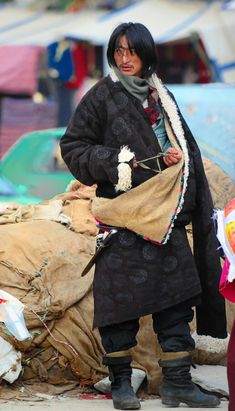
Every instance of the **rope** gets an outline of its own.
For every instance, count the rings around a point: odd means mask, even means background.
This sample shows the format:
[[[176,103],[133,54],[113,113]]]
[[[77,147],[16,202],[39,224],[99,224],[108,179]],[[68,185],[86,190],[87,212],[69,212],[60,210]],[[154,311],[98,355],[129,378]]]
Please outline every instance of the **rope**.
[[[57,342],[68,347],[70,352],[72,351],[74,358],[78,357],[78,352],[68,343],[60,340],[54,337],[50,330],[46,324],[35,311],[31,308],[30,310],[32,311],[41,322],[47,330],[52,339]]]
[[[139,164],[142,168],[147,169],[149,169],[155,172],[156,173],[162,173],[161,164],[160,166],[159,158],[162,157],[166,157],[170,155],[168,153],[164,153],[160,152],[155,156],[143,159],[143,160],[136,161],[136,164]],[[158,168],[154,169],[144,164],[142,164],[150,160],[152,160],[156,159],[157,167]]]

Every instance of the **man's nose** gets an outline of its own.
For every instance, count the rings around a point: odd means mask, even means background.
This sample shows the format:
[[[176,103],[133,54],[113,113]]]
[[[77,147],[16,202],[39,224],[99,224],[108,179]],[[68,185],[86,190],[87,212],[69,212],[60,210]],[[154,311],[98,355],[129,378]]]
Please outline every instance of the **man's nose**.
[[[130,57],[129,53],[125,51],[123,54],[122,59],[124,63],[126,63],[130,61]]]

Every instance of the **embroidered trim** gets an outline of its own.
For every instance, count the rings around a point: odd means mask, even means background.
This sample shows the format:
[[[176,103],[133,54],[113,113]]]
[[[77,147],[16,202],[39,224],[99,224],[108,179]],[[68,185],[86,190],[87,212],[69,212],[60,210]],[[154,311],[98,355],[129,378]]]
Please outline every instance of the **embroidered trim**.
[[[182,171],[182,174],[180,184],[180,192],[179,196],[178,205],[176,209],[175,209],[166,232],[161,242],[161,244],[165,244],[169,238],[170,235],[174,226],[175,219],[176,219],[178,214],[181,209],[181,207],[179,211],[179,206],[182,196],[182,190],[184,179],[184,174]]]
[[[184,155],[185,162],[184,169],[181,180],[181,186],[178,205],[172,217],[171,221],[169,225],[166,233],[161,243],[164,244],[167,242],[174,226],[175,221],[184,204],[184,198],[187,187],[188,182],[189,170],[189,157],[184,132],[179,115],[177,110],[177,106],[167,92],[164,86],[161,81],[156,74],[153,74],[152,77],[153,82],[157,90],[158,94],[163,106],[169,117],[170,122],[173,130],[178,140]]]

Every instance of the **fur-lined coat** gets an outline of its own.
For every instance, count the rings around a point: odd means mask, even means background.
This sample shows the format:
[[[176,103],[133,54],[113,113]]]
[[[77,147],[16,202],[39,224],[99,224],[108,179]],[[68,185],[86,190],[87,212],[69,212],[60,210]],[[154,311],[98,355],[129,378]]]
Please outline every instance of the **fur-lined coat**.
[[[213,206],[205,174],[199,149],[171,94],[156,77],[160,105],[180,146],[184,149],[186,182],[182,207],[175,221],[169,240],[163,245],[157,245],[126,229],[121,229],[114,235],[110,244],[99,257],[96,264],[94,284],[94,298],[95,306],[94,325],[99,327],[132,319],[159,311],[196,297],[201,293],[202,298],[201,303],[197,308],[197,332],[215,337],[226,338],[226,326],[224,301],[218,292],[218,287],[221,268],[212,216]],[[61,141],[61,150],[63,158],[75,178],[88,185],[97,184],[97,197],[113,198],[123,194],[123,192],[139,185],[155,175],[154,171],[139,167],[132,169],[132,155],[122,152],[125,147],[139,160],[154,156],[161,151],[158,141],[150,125],[142,104],[123,87],[121,83],[109,75],[101,80],[87,92],[79,104]],[[193,256],[188,242],[185,227],[190,221],[193,226],[194,252]],[[149,161],[148,166],[154,167],[155,163]],[[164,163],[160,160],[161,169],[165,168]],[[123,162],[126,168],[123,173]]]

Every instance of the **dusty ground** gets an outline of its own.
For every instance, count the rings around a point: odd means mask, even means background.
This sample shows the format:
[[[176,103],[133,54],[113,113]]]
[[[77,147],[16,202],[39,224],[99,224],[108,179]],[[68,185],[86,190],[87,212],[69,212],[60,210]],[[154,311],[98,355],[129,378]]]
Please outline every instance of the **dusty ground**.
[[[62,411],[66,410],[73,411],[82,411],[109,410],[113,410],[112,401],[110,400],[91,400],[69,399],[64,399],[62,396],[60,399],[54,400],[45,400],[39,403],[31,402],[26,403],[22,402],[9,401],[8,403],[1,404],[1,410],[8,411],[46,411],[49,409],[53,411]],[[146,400],[141,402],[141,407],[142,411],[155,411],[175,409],[175,408],[167,408],[161,404],[161,402],[158,398],[153,400]],[[224,411],[228,409],[228,401],[223,401],[217,409],[221,411]],[[205,410],[205,408],[190,408],[190,410],[201,410]],[[176,408],[186,410],[188,408],[185,406]],[[216,410],[213,408],[207,408],[208,411]]]

